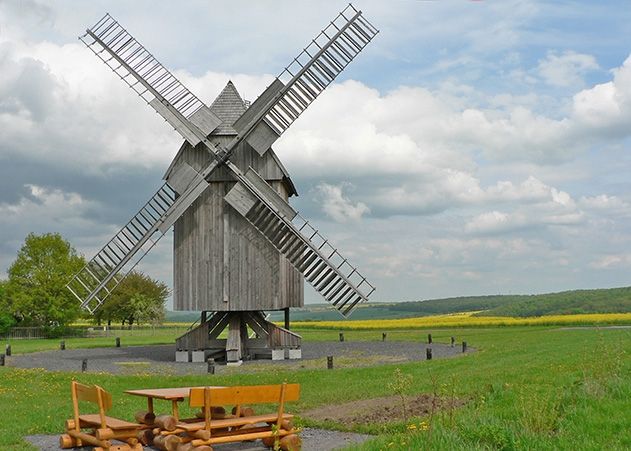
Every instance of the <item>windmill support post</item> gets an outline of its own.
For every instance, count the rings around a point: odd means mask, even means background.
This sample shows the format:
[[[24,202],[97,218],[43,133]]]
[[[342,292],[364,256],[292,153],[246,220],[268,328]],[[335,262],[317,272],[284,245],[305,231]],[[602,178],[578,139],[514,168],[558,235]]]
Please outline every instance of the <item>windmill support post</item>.
[[[176,339],[177,352],[204,352],[204,362],[212,358],[216,362],[224,362],[231,365],[237,365],[246,360],[261,359],[272,359],[275,354],[283,356],[287,353],[291,357],[300,355],[301,345],[301,337],[297,334],[266,320],[262,312],[258,311],[245,311],[243,312],[215,312],[202,321],[195,327]],[[227,329],[227,338],[220,338],[220,335]],[[248,335],[248,329],[254,332]]]

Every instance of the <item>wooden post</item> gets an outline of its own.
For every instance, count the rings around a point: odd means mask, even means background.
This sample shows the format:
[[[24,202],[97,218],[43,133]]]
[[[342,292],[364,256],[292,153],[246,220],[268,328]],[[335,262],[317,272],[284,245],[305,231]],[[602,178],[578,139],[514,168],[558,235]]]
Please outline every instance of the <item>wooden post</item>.
[[[468,342],[464,341],[462,343],[462,352],[465,353],[467,349],[467,343]]]
[[[327,356],[327,369],[333,369],[333,356]]]
[[[432,344],[432,336],[431,334],[432,333],[428,334],[428,344]]]
[[[344,342],[344,334],[345,333],[341,332],[339,334],[339,340],[340,342]]]
[[[5,354],[0,354],[0,366],[5,366]]]
[[[81,370],[83,372],[87,371],[88,360],[87,359],[83,359],[82,361],[82,365]]]
[[[288,330],[290,329],[290,320],[289,307],[288,307],[284,309],[284,328]]]
[[[207,373],[210,374],[215,374],[215,362],[213,358],[208,358],[207,361]]]
[[[430,347],[426,348],[426,358],[427,360],[431,360],[432,358],[432,348],[428,348]]]
[[[7,357],[11,356],[11,345],[9,344],[7,344],[5,349],[5,353]]]
[[[455,345],[455,337],[452,336],[451,339],[451,347],[453,348]]]
[[[120,337],[116,337],[115,342],[115,346],[118,348],[120,348]]]
[[[60,350],[65,350],[65,340],[62,340],[60,343]]]
[[[386,333],[382,333],[382,341],[386,341],[387,334]]]
[[[207,311],[202,311],[201,314],[200,323],[202,324],[206,322],[207,320]]]

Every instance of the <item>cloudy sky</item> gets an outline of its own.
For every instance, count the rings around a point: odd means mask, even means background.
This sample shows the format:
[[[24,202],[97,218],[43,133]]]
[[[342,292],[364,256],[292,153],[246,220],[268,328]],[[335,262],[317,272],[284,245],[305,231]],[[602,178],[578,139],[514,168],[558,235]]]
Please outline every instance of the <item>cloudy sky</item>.
[[[547,1],[537,0],[467,1],[359,0],[355,2],[381,33],[274,146],[301,193],[294,205],[329,237],[378,287],[374,300],[412,300],[473,294],[534,293],[583,288],[631,285],[631,11],[628,1]],[[293,0],[156,2],[0,0],[0,278],[5,273],[28,232],[59,232],[89,258],[152,195],[182,139],[81,44],[76,37],[108,11],[201,98],[210,103],[230,78],[244,97],[252,101],[346,2]],[[171,233],[141,265],[142,270],[171,284]],[[322,302],[314,292],[307,290],[307,300]]]

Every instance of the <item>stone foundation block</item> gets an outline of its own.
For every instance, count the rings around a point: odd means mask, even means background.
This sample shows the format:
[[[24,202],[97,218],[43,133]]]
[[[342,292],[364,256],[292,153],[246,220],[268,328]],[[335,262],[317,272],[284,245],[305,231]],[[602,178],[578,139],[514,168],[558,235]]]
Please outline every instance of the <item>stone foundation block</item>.
[[[203,363],[206,361],[205,358],[205,351],[201,350],[191,351],[191,362],[196,363]]]
[[[272,360],[284,360],[285,358],[285,350],[283,349],[272,349]]]
[[[176,351],[175,358],[176,362],[188,363],[190,361],[189,356],[189,351]]]
[[[302,358],[302,354],[301,349],[289,349],[288,352],[288,358],[291,359],[300,359]]]

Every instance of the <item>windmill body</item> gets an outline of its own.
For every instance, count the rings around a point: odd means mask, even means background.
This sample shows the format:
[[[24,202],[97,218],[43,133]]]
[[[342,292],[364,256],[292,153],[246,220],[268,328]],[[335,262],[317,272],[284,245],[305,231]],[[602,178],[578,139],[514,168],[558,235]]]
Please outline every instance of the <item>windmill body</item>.
[[[218,169],[210,176],[208,188],[174,224],[174,309],[200,311],[232,311],[279,310],[291,307],[302,307],[304,303],[302,276],[281,253],[242,216],[223,200],[226,195],[234,186],[237,181],[229,171]],[[231,161],[245,173],[251,167],[287,202],[289,197],[297,194],[289,175],[271,148],[262,157],[247,142],[243,142],[234,152]],[[237,134],[231,125],[246,109],[244,103],[230,81],[209,108],[223,122],[210,134],[209,139],[219,145],[224,145]],[[172,172],[184,161],[199,172],[211,162],[212,156],[203,149],[195,148],[185,141],[165,176],[167,183]]]
[[[180,355],[225,357],[228,362],[239,362],[243,359],[281,355],[288,349],[300,349],[300,337],[288,330],[289,308],[304,305],[303,279],[346,317],[376,290],[336,248],[289,205],[288,199],[297,193],[293,183],[271,146],[372,39],[379,32],[350,4],[299,54],[251,105],[246,105],[230,81],[209,108],[193,94],[123,27],[107,13],[79,39],[186,140],[165,174],[165,183],[67,285],[85,309],[94,313],[123,279],[170,228],[174,226],[174,309],[202,311],[200,321],[175,342]],[[265,320],[263,310],[285,310],[285,329]],[[227,327],[227,338],[219,337]]]

